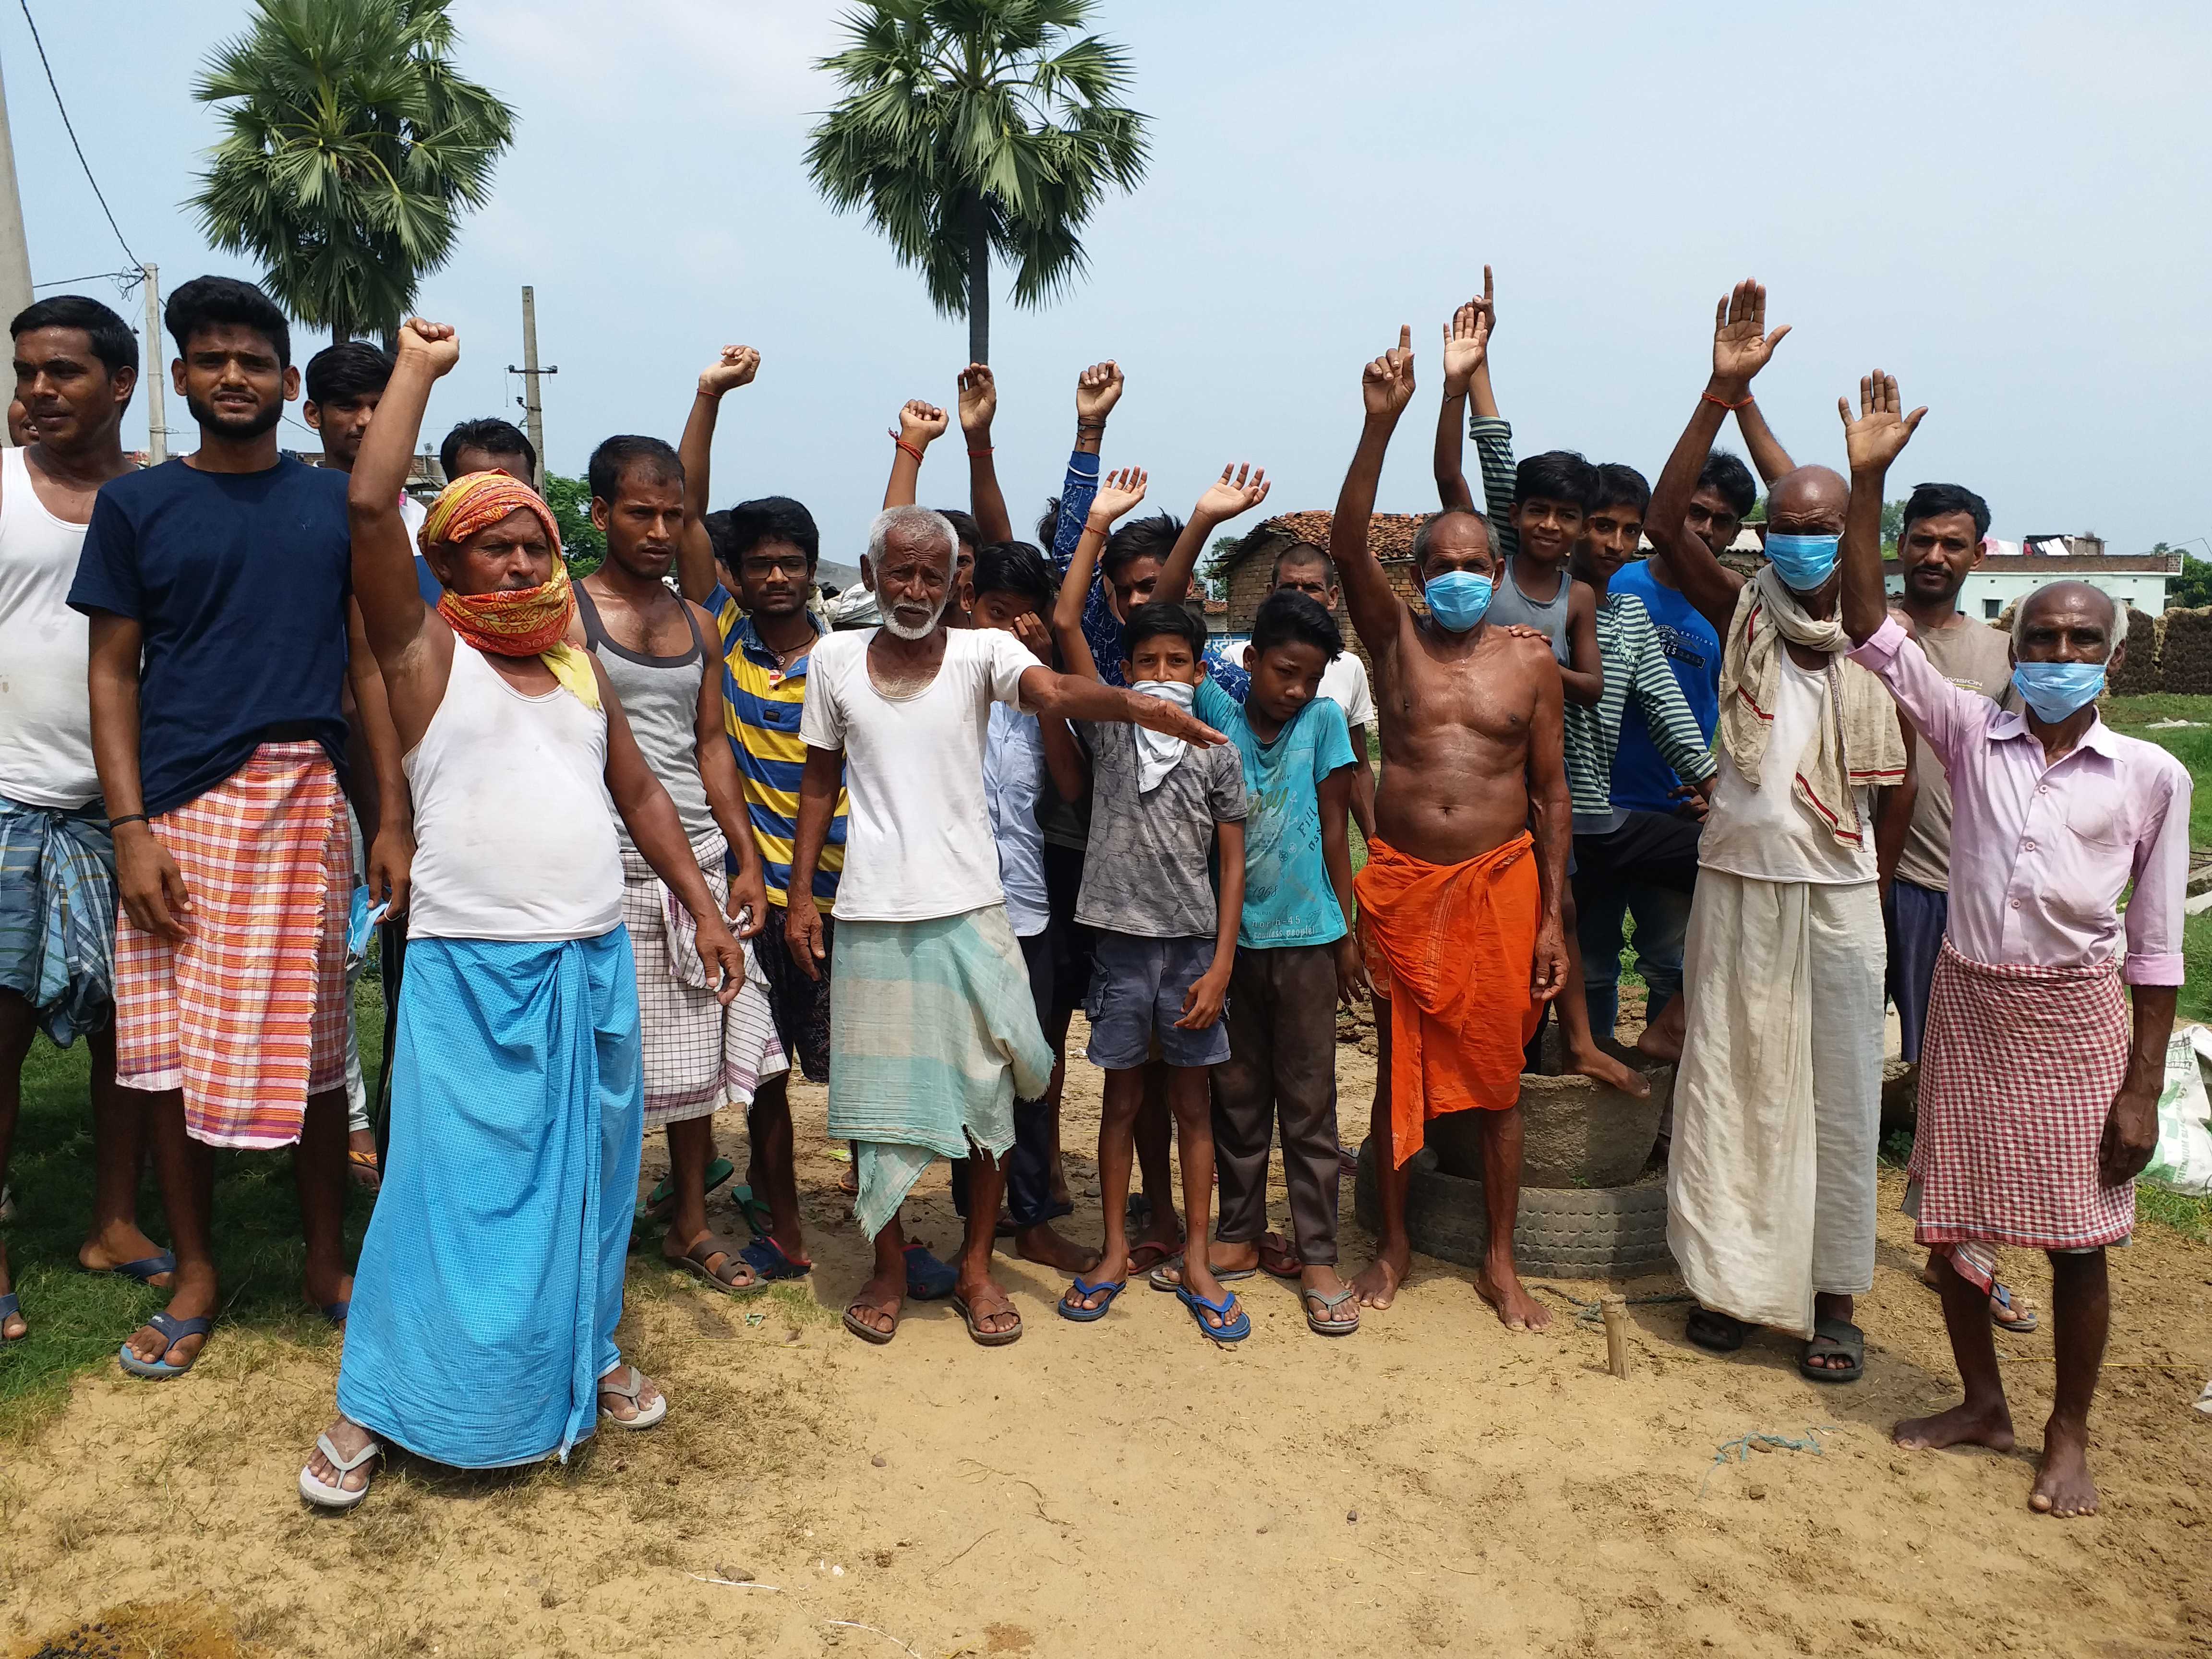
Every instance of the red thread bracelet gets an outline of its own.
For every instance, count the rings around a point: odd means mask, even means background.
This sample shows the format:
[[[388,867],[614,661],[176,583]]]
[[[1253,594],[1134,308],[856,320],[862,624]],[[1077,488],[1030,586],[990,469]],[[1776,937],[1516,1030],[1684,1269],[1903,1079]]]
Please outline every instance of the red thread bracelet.
[[[895,447],[913,457],[919,465],[923,459],[923,453],[921,450],[908,443],[902,438],[895,438]]]
[[[988,457],[994,453],[994,450],[993,447],[987,447],[980,449],[971,448],[967,452],[971,459]]]
[[[1700,394],[1704,400],[1712,402],[1726,410],[1735,410],[1749,405],[1755,400],[1749,393],[1738,403],[1731,403],[1715,396],[1708,391]]]

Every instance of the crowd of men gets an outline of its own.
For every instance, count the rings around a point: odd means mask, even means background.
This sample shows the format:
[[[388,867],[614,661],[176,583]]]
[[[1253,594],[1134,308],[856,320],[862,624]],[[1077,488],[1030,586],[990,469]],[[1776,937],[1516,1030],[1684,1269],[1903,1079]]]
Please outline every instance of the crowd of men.
[[[0,463],[0,1176],[33,1033],[90,1046],[96,1196],[79,1261],[168,1291],[118,1360],[147,1379],[189,1371],[214,1331],[213,1149],[295,1147],[308,1298],[345,1332],[337,1417],[299,1476],[307,1502],[350,1508],[386,1443],[467,1468],[561,1455],[598,1427],[650,1429],[670,1403],[615,1344],[635,1220],[665,1222],[663,1259],[731,1296],[806,1274],[787,1075],[823,1082],[874,1267],[842,1312],[855,1339],[891,1342],[908,1299],[950,1297],[981,1346],[1018,1340],[1023,1316],[993,1273],[1002,1210],[1020,1255],[1069,1275],[1060,1317],[1098,1323],[1139,1273],[1224,1345],[1252,1329],[1232,1283],[1265,1271],[1294,1283],[1313,1333],[1346,1338],[1406,1285],[1409,1165],[1438,1115],[1475,1113],[1490,1231],[1478,1286],[1510,1329],[1548,1322],[1514,1269],[1522,1073],[1553,1012],[1565,1066],[1638,1095],[1653,1061],[1679,1060],[1668,1153],[1670,1244],[1694,1300],[1686,1340],[1724,1354],[1763,1325],[1796,1337],[1807,1378],[1848,1384],[1868,1364],[1852,1299],[1871,1288],[1885,1001],[1923,1075],[1908,1199],[1966,1387],[1961,1406],[1897,1426],[1903,1445],[2013,1443],[1993,1334],[2036,1323],[1996,1275],[2000,1248],[2045,1249],[2054,1267],[2058,1382],[2032,1506],[2065,1516],[2094,1510],[2086,1431],[2109,1316],[2104,1249],[2128,1239],[2179,986],[2190,778],[2164,751],[2106,728],[2095,700],[2124,648],[2112,601],[2086,583],[2052,583],[2021,603],[2008,638],[1957,610],[1990,511],[1962,486],[1920,484],[1904,509],[1899,608],[1884,598],[1882,493],[1919,419],[1879,371],[1840,409],[1850,476],[1791,460],[1751,392],[1781,337],[1753,282],[1721,301],[1710,379],[1657,479],[1561,450],[1516,460],[1492,384],[1489,273],[1444,331],[1435,512],[1414,538],[1409,604],[1370,546],[1378,476],[1415,384],[1410,329],[1360,375],[1363,422],[1325,545],[1283,546],[1245,645],[1224,650],[1187,600],[1201,550],[1268,494],[1263,471],[1228,466],[1184,520],[1142,515],[1147,474],[1100,460],[1124,377],[1110,362],[1082,371],[1069,468],[1031,543],[1018,537],[993,461],[997,387],[981,364],[958,376],[969,507],[918,505],[922,462],[955,415],[909,402],[861,568],[880,623],[832,633],[819,610],[815,520],[783,495],[710,511],[709,453],[721,399],[754,380],[759,354],[732,345],[702,374],[680,439],[610,437],[588,467],[605,562],[572,582],[526,440],[499,420],[455,427],[428,507],[404,493],[430,394],[460,351],[452,328],[411,319],[393,353],[346,342],[307,362],[305,415],[326,444],[319,468],[280,453],[276,423],[301,386],[283,313],[251,284],[203,276],[170,296],[171,375],[200,431],[192,453],[140,471],[120,448],[139,343],[95,301],[48,299],[13,319],[19,441]],[[1371,997],[1380,1056],[1371,1124],[1382,1216],[1375,1260],[1340,1275],[1334,1009]],[[1103,1079],[1098,1248],[1065,1237],[1059,1109],[1076,1008]],[[388,1146],[371,1135],[348,989],[374,935],[387,995]],[[900,1208],[936,1159],[950,1159],[966,1234],[952,1263],[906,1236]],[[711,1120],[733,1104],[747,1123],[743,1245],[711,1225],[708,1198],[734,1177]],[[1766,489],[1763,560],[1748,577],[1723,562],[1759,495],[1745,463],[1712,447],[1732,415]],[[1627,918],[1649,1002],[1638,1055],[1612,1042]],[[378,1189],[357,1267],[342,1248],[348,1179]],[[150,1152],[171,1244],[141,1231],[135,1200]],[[659,1128],[671,1175],[640,1202],[642,1139]],[[1267,1168],[1279,1137],[1290,1221],[1268,1230]],[[23,1339],[36,1312],[0,1291],[0,1340]],[[1476,443],[1486,512],[1462,473],[1462,430]]]

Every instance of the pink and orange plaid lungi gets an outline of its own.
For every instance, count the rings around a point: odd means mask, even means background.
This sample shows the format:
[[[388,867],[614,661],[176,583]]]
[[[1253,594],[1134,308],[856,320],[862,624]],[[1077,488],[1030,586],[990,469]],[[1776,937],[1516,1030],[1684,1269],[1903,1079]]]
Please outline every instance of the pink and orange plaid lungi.
[[[2058,1251],[2086,1250],[2125,1240],[2134,1229],[2133,1183],[2107,1186],[2100,1179],[2099,1158],[2105,1126],[2125,1071],[2130,1031],[2118,962],[2064,969],[1982,963],[1962,956],[1946,939],[1934,970],[1918,1093],[1918,1121],[1910,1169],[1917,1243],[1950,1247],[1976,1242]]]
[[[235,774],[192,802],[152,819],[152,833],[178,864],[190,900],[184,940],[175,945],[137,927],[125,911],[118,915],[115,972],[118,1083],[143,1091],[181,1089],[188,1133],[207,1145],[246,1148],[276,1147],[298,1141],[307,1096],[343,1088],[347,1000],[343,946],[351,883],[350,839],[336,769],[317,742],[264,743]]]

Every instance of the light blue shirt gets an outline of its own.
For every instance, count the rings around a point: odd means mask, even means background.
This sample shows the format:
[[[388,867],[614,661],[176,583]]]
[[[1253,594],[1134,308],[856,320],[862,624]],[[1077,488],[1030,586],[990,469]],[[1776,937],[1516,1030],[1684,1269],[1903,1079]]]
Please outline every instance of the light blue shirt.
[[[988,811],[999,855],[1000,878],[1010,921],[1017,937],[1028,938],[1044,932],[1051,918],[1042,857],[1042,835],[1036,811],[1048,772],[1038,720],[1000,702],[990,708],[984,760],[984,782]]]
[[[1332,699],[1317,696],[1267,744],[1259,741],[1248,721],[1245,708],[1209,679],[1198,687],[1193,710],[1200,720],[1226,734],[1240,752],[1249,805],[1245,823],[1246,888],[1238,937],[1240,947],[1261,949],[1333,944],[1346,933],[1341,906],[1329,880],[1322,850],[1318,783],[1355,761],[1342,708]]]

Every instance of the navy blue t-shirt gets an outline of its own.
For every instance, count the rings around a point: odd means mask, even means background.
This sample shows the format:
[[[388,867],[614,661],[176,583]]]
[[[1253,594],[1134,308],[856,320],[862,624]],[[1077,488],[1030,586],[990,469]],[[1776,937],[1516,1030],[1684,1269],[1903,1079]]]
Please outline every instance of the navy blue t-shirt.
[[[94,502],[69,604],[79,611],[114,613],[139,622],[143,637],[140,694],[140,759],[144,811],[156,817],[194,800],[233,775],[264,741],[319,740],[343,776],[347,734],[341,699],[348,659],[347,609],[350,579],[346,474],[283,458],[274,469],[251,474],[202,473],[179,459],[104,484]]]

